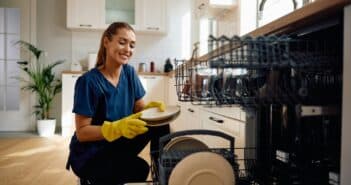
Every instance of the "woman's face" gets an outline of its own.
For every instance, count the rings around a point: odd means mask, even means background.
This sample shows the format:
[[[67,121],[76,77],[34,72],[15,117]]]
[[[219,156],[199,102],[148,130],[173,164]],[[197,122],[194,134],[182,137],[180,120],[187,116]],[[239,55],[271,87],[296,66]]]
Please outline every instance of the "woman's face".
[[[104,40],[104,45],[106,49],[106,59],[111,62],[122,65],[123,64],[127,64],[133,53],[135,46],[135,35],[133,31],[125,28],[123,28],[118,30],[116,34],[112,36],[112,40],[110,42],[106,37]]]

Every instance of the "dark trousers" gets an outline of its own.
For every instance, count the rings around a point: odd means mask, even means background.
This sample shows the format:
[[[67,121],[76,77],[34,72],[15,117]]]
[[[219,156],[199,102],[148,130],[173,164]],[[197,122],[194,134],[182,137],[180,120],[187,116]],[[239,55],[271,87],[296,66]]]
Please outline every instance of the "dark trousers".
[[[158,158],[158,153],[152,151],[158,151],[158,141],[160,137],[169,133],[169,125],[159,127],[150,127],[148,132],[133,139],[120,138],[102,149],[90,160],[89,160],[79,172],[75,172],[81,179],[83,185],[87,184],[96,185],[117,185],[129,182],[142,182],[146,180],[149,173],[150,168],[147,162],[137,156],[143,149],[150,140],[151,142],[150,150],[152,152],[154,160]]]

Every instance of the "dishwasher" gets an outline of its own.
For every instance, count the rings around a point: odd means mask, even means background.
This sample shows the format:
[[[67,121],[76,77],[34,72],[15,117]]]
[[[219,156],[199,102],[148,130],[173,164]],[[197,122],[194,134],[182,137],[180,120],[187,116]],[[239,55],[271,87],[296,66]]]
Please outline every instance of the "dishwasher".
[[[192,57],[189,61],[175,59],[176,67],[175,73],[176,89],[179,101],[191,102],[196,105],[205,106],[223,106],[240,105],[247,115],[255,117],[254,121],[257,126],[252,132],[257,135],[255,146],[242,149],[250,151],[250,155],[244,155],[245,169],[238,169],[239,159],[234,156],[234,168],[237,185],[269,185],[273,184],[296,185],[320,185],[339,184],[340,177],[341,116],[342,68],[342,40],[341,25],[336,22],[335,24],[320,25],[319,29],[309,30],[300,30],[289,35],[271,35],[255,37],[245,36],[235,36],[231,37],[223,36],[218,37],[210,36],[208,42],[210,52],[207,58],[200,58]],[[163,172],[157,171],[163,185],[167,183]]]

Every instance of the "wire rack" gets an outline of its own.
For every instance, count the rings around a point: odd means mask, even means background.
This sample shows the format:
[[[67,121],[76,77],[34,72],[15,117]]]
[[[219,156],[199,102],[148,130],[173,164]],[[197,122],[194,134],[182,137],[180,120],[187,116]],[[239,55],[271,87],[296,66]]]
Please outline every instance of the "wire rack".
[[[210,53],[210,68],[236,68],[259,69],[284,68],[300,68],[305,70],[310,69],[314,70],[338,67],[336,62],[338,59],[338,51],[337,47],[331,49],[330,44],[336,45],[336,41],[328,40],[308,40],[294,39],[285,35],[281,36],[262,36],[254,38],[248,36],[244,37],[234,36],[231,38],[224,36],[218,37],[210,36],[208,41]]]
[[[210,36],[209,41],[209,48],[213,51],[209,53],[209,59],[205,60],[192,57],[190,61],[182,60],[175,60],[176,67],[175,74],[177,95],[179,101],[188,101],[200,105],[229,105],[238,104],[244,107],[255,107],[266,104],[304,104],[308,105],[317,104],[332,104],[341,100],[341,93],[342,81],[340,59],[338,58],[339,54],[336,47],[327,47],[328,44],[336,45],[333,41],[314,41],[293,39],[286,36],[277,37],[273,36],[259,37],[255,38],[247,37],[242,38],[237,36],[230,38],[224,36],[217,38]]]
[[[181,136],[188,135],[209,135],[221,137],[229,141],[228,142],[229,148],[219,148],[197,149],[175,150],[167,151],[163,150],[151,152],[151,168],[152,176],[154,184],[161,185],[168,185],[168,179],[174,167],[183,159],[187,156],[194,153],[199,152],[212,152],[220,155],[224,157],[231,165],[233,169],[235,178],[236,180],[236,184],[247,185],[252,185],[256,184],[253,179],[252,174],[255,174],[253,167],[255,166],[255,158],[239,158],[235,153],[242,151],[246,153],[246,156],[254,156],[255,148],[234,148],[234,143],[235,139],[227,134],[221,132],[208,130],[191,130],[189,131],[184,131],[173,133],[169,135],[165,136],[160,139],[160,148],[163,148],[164,144],[171,139]]]
[[[333,164],[334,160],[326,158],[324,155],[317,156],[311,156],[307,158],[303,157],[303,152],[296,156],[291,153],[291,155],[284,155],[273,146],[262,148],[251,147],[239,148],[234,148],[234,138],[218,131],[202,130],[193,130],[189,131],[183,131],[170,134],[161,138],[160,141],[160,148],[162,148],[166,142],[173,138],[186,135],[193,135],[204,134],[217,136],[221,137],[225,135],[225,139],[230,139],[228,148],[191,149],[166,151],[162,149],[158,151],[151,151],[151,172],[154,185],[168,185],[168,180],[172,171],[179,162],[186,157],[196,152],[214,152],[224,157],[231,165],[233,169],[236,181],[235,185],[271,185],[275,184],[280,185],[326,185],[330,183],[338,184],[338,179],[332,178],[329,175],[330,172],[338,168]],[[266,153],[258,158],[257,155],[258,151]]]

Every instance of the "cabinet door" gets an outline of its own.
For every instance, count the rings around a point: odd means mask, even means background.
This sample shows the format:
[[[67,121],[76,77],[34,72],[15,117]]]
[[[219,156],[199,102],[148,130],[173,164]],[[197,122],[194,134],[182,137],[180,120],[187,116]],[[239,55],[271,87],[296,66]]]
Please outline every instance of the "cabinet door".
[[[100,29],[104,26],[103,24],[104,16],[103,11],[105,7],[105,1],[103,0],[67,0],[67,27],[69,28],[90,29]]]
[[[135,6],[136,0],[105,0],[105,6],[103,10],[104,18],[104,24],[107,29],[108,25],[114,22],[124,22],[128,23],[134,27],[136,23],[135,16]]]
[[[152,75],[140,75],[140,79],[146,92],[146,94],[143,99],[146,103],[152,101],[164,101],[165,103],[165,78],[167,77]]]
[[[168,82],[167,86],[168,85],[166,97],[166,104],[171,105],[175,105],[179,104],[178,98],[177,95],[176,88],[175,77],[170,77],[169,79],[168,77]]]
[[[139,4],[137,10],[138,22],[138,28],[137,26],[138,31],[149,33],[166,33],[166,24],[167,20],[166,13],[166,1],[162,0],[140,0],[137,2],[141,4]]]
[[[62,77],[62,110],[61,114],[62,118],[61,119],[61,123],[62,135],[65,136],[70,136],[73,134],[75,127],[75,121],[74,114],[72,113],[74,97],[74,90],[75,84],[80,74],[63,74]]]

